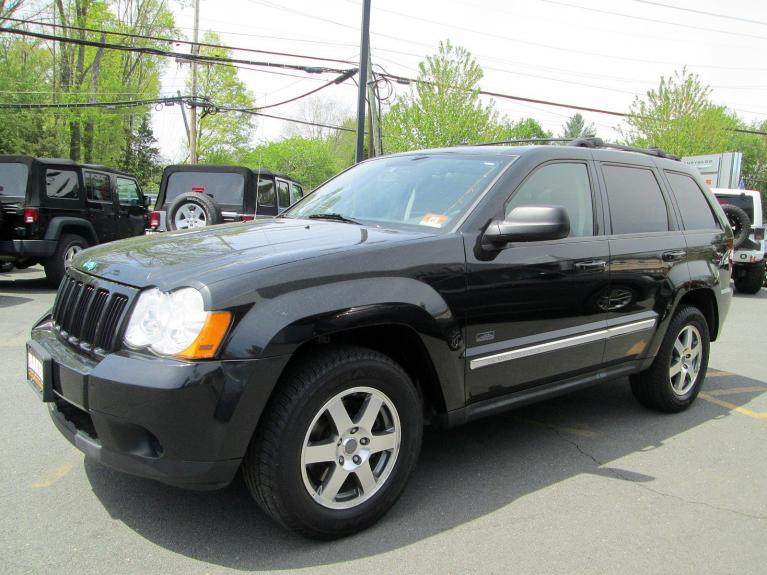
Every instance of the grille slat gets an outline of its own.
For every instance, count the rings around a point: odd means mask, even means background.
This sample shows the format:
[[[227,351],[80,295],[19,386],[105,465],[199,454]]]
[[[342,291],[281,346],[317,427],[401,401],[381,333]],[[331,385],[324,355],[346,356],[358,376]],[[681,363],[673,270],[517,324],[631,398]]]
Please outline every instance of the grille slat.
[[[77,280],[68,274],[60,286],[52,313],[54,324],[61,337],[67,337],[71,344],[79,344],[92,351],[97,350],[108,352],[116,350],[119,345],[120,331],[128,305],[129,297],[101,287],[101,281]]]

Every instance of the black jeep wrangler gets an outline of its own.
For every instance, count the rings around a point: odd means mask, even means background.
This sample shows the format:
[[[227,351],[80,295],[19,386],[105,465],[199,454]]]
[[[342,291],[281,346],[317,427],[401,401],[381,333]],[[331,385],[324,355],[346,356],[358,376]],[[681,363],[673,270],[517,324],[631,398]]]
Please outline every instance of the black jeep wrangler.
[[[66,159],[48,159],[8,155],[0,157],[0,261],[22,269],[42,262],[49,282],[57,287],[75,255],[87,247],[123,238],[144,234],[148,219],[148,208],[135,177],[103,166],[78,164]]]
[[[189,229],[237,221],[250,221],[258,217],[273,217],[304,196],[303,186],[289,176],[265,170],[254,170],[239,166],[217,165],[172,165],[165,168],[154,210],[150,215],[150,229],[158,231]]]
[[[424,424],[452,426],[590,385],[628,376],[636,398],[647,407],[667,412],[683,411],[696,399],[706,375],[710,342],[717,338],[730,305],[732,231],[718,203],[693,169],[657,150],[641,153],[608,148],[593,139],[572,146],[468,147],[412,152],[365,161],[336,176],[274,219],[136,238],[92,249],[74,259],[50,312],[33,327],[28,347],[28,376],[62,434],[88,456],[118,470],[184,487],[218,488],[231,482],[239,468],[256,502],[280,523],[309,537],[334,538],[358,531],[380,518],[402,493],[418,457]]]

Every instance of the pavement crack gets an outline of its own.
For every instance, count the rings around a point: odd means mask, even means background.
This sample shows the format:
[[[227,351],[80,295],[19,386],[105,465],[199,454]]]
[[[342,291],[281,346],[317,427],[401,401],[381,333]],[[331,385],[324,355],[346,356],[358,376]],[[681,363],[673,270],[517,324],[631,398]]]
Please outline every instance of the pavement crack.
[[[727,512],[747,518],[761,521],[767,519],[765,516],[747,513],[727,507],[719,506],[706,502],[687,498],[658,490],[632,478],[609,466],[584,449],[578,442],[564,435],[562,431],[546,423],[540,422],[540,426],[554,433],[558,438],[574,447],[578,452],[591,461],[598,467],[603,469],[612,475],[617,479],[628,482],[638,487],[660,496],[674,499],[687,504],[706,507],[713,510]]]

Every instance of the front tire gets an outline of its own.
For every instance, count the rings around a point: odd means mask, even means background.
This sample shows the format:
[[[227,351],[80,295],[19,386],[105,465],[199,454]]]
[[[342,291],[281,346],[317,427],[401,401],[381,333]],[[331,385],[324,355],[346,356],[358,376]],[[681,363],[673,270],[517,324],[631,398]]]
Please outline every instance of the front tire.
[[[89,247],[88,242],[81,236],[74,234],[65,234],[60,237],[54,254],[43,263],[47,280],[53,287],[58,287],[67,269],[76,255],[83,250]]]
[[[630,377],[631,389],[637,400],[646,407],[663,412],[672,413],[683,411],[689,407],[698,395],[706,374],[709,357],[709,330],[705,316],[695,307],[686,306],[679,309],[673,318],[656,357],[650,368]]]
[[[243,463],[243,477],[253,497],[270,516],[288,528],[310,538],[327,540],[350,535],[371,525],[385,514],[401,494],[415,466],[421,444],[423,423],[420,398],[412,382],[401,367],[385,355],[365,348],[345,346],[330,348],[307,356],[289,370],[270,400]]]

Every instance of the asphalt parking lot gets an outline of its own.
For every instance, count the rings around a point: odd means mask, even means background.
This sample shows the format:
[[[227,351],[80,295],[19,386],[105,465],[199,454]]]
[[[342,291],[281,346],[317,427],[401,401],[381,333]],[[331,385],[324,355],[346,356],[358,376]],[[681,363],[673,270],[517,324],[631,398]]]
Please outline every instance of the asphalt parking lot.
[[[31,324],[51,305],[54,295],[37,268],[0,275],[0,387],[4,442],[0,442],[0,573],[220,573],[230,571],[303,571],[315,573],[765,573],[767,559],[767,288],[754,296],[736,295],[721,340],[712,346],[709,376],[699,400],[688,412],[671,416],[647,411],[634,401],[625,379],[607,383],[574,394],[447,431],[427,431],[419,468],[401,500],[379,524],[359,535],[332,543],[309,542],[281,530],[260,513],[239,479],[219,492],[189,492],[126,476],[85,460],[54,428],[46,412],[25,381],[24,344]]]

